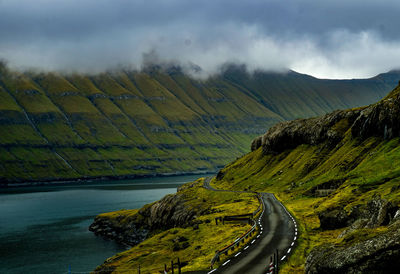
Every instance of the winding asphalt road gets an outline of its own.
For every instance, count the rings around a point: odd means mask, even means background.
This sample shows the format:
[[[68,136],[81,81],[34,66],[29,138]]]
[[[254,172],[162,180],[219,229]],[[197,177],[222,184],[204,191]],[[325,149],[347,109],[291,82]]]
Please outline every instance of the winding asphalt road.
[[[243,248],[237,250],[232,258],[222,263],[219,268],[211,270],[207,273],[229,273],[231,274],[236,273],[240,274],[247,273],[258,274],[267,273],[271,257],[277,249],[280,264],[289,256],[296,244],[297,236],[297,225],[295,220],[281,203],[277,200],[273,194],[269,193],[261,193],[264,206],[264,211],[261,216],[256,220],[259,227],[259,234]],[[246,193],[246,191],[233,191],[216,189],[210,186],[208,179],[204,184],[204,187],[209,190],[216,191],[234,192],[241,193]]]

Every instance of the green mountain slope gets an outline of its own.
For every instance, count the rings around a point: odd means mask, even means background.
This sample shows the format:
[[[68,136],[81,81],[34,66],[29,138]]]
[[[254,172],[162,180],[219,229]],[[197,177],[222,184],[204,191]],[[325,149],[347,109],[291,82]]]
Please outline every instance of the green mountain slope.
[[[248,151],[248,143],[255,137],[277,122],[298,117],[308,117],[328,112],[338,108],[358,106],[376,101],[394,87],[395,76],[381,75],[372,79],[344,81],[321,80],[293,72],[286,74],[277,74],[258,72],[249,76],[242,67],[229,66],[224,73],[204,81],[193,79],[176,68],[166,70],[148,69],[143,72],[125,71],[104,73],[96,75],[18,72],[12,71],[0,65],[0,181],[4,183],[24,181],[87,178],[109,176],[135,176],[166,173],[197,172],[215,169]]]
[[[388,273],[397,267],[400,250],[398,234],[400,229],[400,126],[398,122],[400,118],[400,85],[382,100],[375,104],[369,106],[334,112],[317,118],[303,119],[280,123],[270,128],[268,132],[253,140],[251,152],[221,170],[214,182],[215,187],[274,192],[300,221],[300,238],[295,252],[285,266],[282,272],[335,273]]]

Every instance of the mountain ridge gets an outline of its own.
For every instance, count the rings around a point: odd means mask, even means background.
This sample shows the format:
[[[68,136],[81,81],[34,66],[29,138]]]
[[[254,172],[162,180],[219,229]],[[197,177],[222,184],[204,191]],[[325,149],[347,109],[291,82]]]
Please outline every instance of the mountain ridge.
[[[211,77],[207,80],[197,80],[184,74],[178,69],[163,70],[155,69],[142,72],[124,71],[91,75],[24,72],[12,71],[2,64],[0,71],[0,153],[2,158],[0,162],[0,180],[4,183],[104,177],[145,176],[157,174],[196,173],[219,168],[228,162],[248,151],[248,143],[255,137],[277,122],[294,118],[316,116],[344,106],[370,103],[387,94],[393,83],[392,78],[382,75],[378,78],[343,83],[337,80],[322,80],[296,73],[282,74],[259,72],[251,75],[241,66],[230,66],[220,75]]]

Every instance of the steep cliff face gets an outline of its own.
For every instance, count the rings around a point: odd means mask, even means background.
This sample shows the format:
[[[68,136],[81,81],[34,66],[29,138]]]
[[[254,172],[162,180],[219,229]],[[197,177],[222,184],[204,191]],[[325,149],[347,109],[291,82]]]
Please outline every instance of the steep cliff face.
[[[399,121],[400,113],[400,86],[393,90],[390,94],[381,101],[361,111],[352,127],[352,135],[355,137],[360,137],[364,139],[373,136],[383,137],[385,139],[390,139],[400,136],[400,125]]]
[[[319,144],[323,142],[333,146],[342,140],[347,129],[357,118],[362,110],[352,110],[350,111],[337,111],[321,117],[306,119],[301,119],[279,123],[275,125],[267,131],[267,133],[254,139],[251,145],[252,152],[262,146],[264,153],[280,153],[288,149],[292,149],[302,144],[315,145]]]

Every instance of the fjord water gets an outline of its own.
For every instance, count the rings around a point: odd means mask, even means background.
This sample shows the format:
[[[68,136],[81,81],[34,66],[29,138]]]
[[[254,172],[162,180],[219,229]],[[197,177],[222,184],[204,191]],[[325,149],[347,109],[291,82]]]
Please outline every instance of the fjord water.
[[[192,176],[181,176],[148,178],[129,180],[85,182],[52,186],[36,186],[0,189],[0,273],[67,273],[70,267],[71,272],[90,272],[107,258],[126,249],[112,241],[108,241],[94,235],[88,228],[95,216],[100,213],[124,209],[138,208],[161,198],[167,194],[176,192],[176,188],[182,184],[197,179],[199,175]]]

